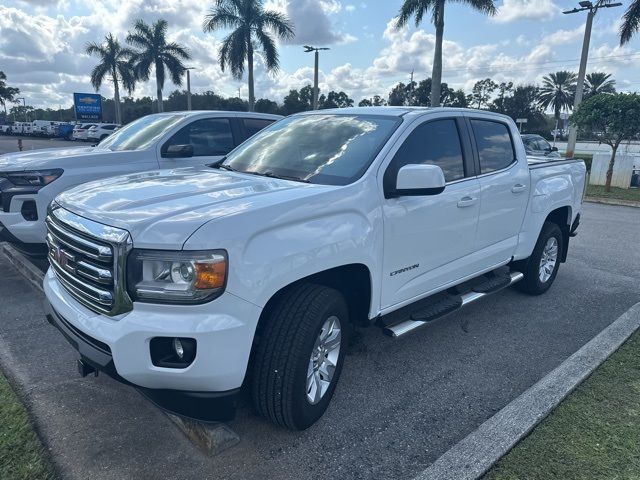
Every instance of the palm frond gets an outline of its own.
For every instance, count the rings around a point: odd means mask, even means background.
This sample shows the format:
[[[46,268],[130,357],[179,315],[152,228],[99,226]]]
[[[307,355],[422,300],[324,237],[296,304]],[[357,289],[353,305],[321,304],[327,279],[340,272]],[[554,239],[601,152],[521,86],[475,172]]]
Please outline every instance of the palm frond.
[[[423,18],[424,14],[430,10],[435,11],[437,0],[405,0],[400,9],[396,22],[397,29],[405,27],[412,16],[415,16],[415,23],[417,27],[420,24]]]
[[[292,39],[295,35],[294,27],[286,15],[279,12],[271,11],[265,11],[260,17],[260,24],[272,30],[277,34],[279,38],[286,39]]]
[[[640,0],[634,0],[628,8],[623,16],[623,22],[620,28],[620,44],[623,45],[629,42],[632,38],[640,29]]]
[[[105,77],[110,73],[111,69],[109,64],[105,63],[100,63],[94,67],[91,73],[90,80],[92,85],[97,92],[99,90]]]
[[[279,56],[275,42],[271,36],[263,30],[256,31],[256,36],[261,47],[262,54],[266,69],[269,71],[276,73],[279,69]]]
[[[209,14],[206,15],[203,22],[203,32],[211,32],[221,28],[235,28],[239,26],[243,23],[243,19],[239,16],[237,11],[229,5],[224,5],[220,6],[217,6],[211,9]]]
[[[248,48],[247,41],[247,36],[244,29],[239,28],[229,34],[223,41],[219,56],[219,61],[223,72],[228,66],[234,78],[241,79],[244,72],[244,63],[247,57]]]

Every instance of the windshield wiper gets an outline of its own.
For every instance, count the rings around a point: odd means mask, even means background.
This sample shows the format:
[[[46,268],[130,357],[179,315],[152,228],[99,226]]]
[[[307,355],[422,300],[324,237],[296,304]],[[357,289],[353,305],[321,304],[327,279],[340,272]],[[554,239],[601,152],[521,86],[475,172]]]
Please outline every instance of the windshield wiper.
[[[223,165],[224,161],[226,161],[227,157],[228,156],[225,156],[220,159],[206,166],[213,168],[220,168],[227,167]]]
[[[311,183],[309,180],[294,176],[278,175],[274,173],[269,171],[265,172],[248,171],[240,173],[246,173],[254,175],[263,176],[271,178],[274,178],[286,180],[290,180],[305,183]]]

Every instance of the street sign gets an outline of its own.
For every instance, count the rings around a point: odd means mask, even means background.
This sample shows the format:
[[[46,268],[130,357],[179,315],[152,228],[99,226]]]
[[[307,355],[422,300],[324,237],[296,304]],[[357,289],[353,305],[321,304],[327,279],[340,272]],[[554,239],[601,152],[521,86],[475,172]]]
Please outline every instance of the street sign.
[[[528,119],[524,118],[520,118],[515,120],[517,121],[515,122],[523,124],[528,123]]]
[[[101,102],[102,98],[100,94],[84,93],[74,93],[74,107],[76,115],[76,119],[79,120],[102,121],[102,104]]]

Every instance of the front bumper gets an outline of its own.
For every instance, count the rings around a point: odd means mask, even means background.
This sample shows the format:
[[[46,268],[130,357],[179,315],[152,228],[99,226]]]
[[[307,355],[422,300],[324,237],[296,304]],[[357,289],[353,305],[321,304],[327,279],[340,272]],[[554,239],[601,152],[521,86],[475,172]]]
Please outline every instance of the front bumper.
[[[22,253],[35,257],[45,257],[47,253],[46,243],[27,243],[18,238],[0,221],[0,242],[5,242],[9,243]]]
[[[234,400],[244,380],[260,308],[227,293],[209,304],[188,307],[167,305],[135,304],[133,311],[115,318],[102,316],[87,309],[74,300],[59,283],[50,269],[44,280],[44,289],[48,300],[45,306],[49,320],[59,329],[79,353],[84,362],[120,381],[135,387],[160,406],[185,416],[206,420],[223,420],[232,417]],[[197,354],[192,364],[183,369],[167,368],[154,366],[151,360],[149,343],[156,336],[196,338]]]

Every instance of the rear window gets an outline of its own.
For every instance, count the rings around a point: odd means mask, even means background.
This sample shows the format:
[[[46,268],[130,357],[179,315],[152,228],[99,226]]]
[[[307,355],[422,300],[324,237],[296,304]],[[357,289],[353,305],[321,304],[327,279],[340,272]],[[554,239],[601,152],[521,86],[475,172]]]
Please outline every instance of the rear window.
[[[484,174],[494,172],[506,168],[514,162],[516,158],[512,140],[508,126],[500,122],[472,119],[471,122],[479,155],[481,173]]]

